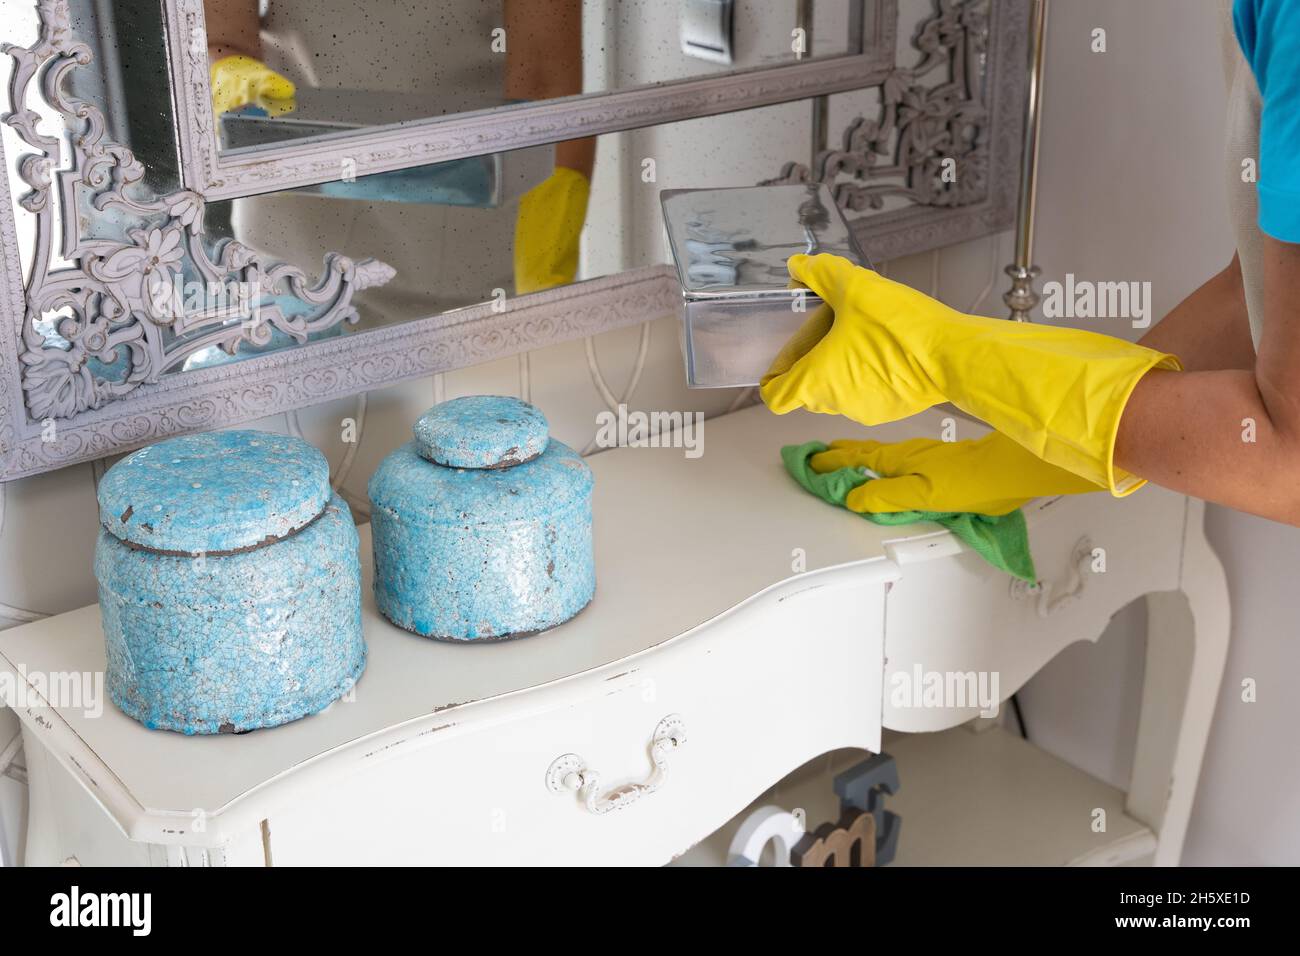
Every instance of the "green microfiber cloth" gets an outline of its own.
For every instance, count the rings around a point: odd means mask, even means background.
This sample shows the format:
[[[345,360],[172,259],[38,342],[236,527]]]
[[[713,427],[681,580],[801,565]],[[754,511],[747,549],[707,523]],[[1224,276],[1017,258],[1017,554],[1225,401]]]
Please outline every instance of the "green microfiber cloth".
[[[1024,516],[1020,508],[1003,516],[992,516],[963,512],[940,512],[912,511],[889,513],[862,513],[862,517],[879,525],[892,526],[927,521],[938,523],[968,545],[991,565],[1027,582],[1034,583],[1036,578]],[[786,469],[805,490],[827,502],[845,508],[848,493],[871,478],[856,469],[847,467],[823,474],[814,472],[809,462],[812,456],[829,448],[818,440],[782,447],[781,454]]]

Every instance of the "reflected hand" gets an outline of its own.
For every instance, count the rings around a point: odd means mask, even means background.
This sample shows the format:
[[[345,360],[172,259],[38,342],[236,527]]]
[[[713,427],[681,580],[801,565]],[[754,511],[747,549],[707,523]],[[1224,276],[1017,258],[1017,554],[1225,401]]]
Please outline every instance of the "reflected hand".
[[[295,86],[292,81],[267,67],[257,59],[241,55],[230,55],[215,61],[209,68],[213,110],[216,117],[250,103],[264,109],[272,116],[282,115],[294,109]]]
[[[579,171],[558,165],[549,177],[523,195],[519,205],[514,242],[515,286],[518,295],[571,283],[577,274],[579,239],[585,220],[590,190],[589,179]]]

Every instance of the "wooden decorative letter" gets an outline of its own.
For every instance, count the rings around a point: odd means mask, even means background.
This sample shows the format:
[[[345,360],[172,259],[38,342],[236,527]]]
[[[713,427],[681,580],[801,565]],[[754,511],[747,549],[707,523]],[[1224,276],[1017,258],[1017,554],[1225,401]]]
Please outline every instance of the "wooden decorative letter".
[[[837,824],[824,824],[811,834],[806,834],[793,849],[791,856],[794,865],[804,867],[874,867],[876,854],[876,828],[873,814],[851,807],[842,816]]]

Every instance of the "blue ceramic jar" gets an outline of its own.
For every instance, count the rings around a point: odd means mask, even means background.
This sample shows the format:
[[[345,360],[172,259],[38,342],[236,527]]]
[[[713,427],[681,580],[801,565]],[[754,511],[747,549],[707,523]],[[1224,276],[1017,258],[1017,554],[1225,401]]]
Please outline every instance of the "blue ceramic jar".
[[[136,452],[110,468],[100,483],[98,496],[102,526],[94,558],[107,650],[107,689],[116,706],[148,727],[199,735],[275,726],[320,711],[351,689],[365,667],[366,653],[361,630],[358,537],[347,505],[331,492],[325,457],[302,439],[254,431],[225,431],[174,438]]]
[[[435,406],[413,426],[416,440],[401,446],[383,461],[369,483],[375,564],[375,597],[379,610],[397,625],[427,637],[457,641],[484,641],[521,637],[556,626],[588,605],[595,591],[591,510],[592,474],[584,461],[572,449],[548,437],[546,420],[536,408],[514,398],[470,395]]]

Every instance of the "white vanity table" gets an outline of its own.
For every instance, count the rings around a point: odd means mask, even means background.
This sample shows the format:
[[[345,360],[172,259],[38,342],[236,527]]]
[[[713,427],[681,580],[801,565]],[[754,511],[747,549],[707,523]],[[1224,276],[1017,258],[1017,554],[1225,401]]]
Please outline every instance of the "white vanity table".
[[[933,524],[885,529],[804,494],[784,472],[777,451],[783,444],[868,433],[886,439],[938,432],[941,410],[876,430],[802,412],[778,418],[759,405],[706,423],[703,456],[690,460],[680,448],[624,448],[593,455],[598,596],[578,618],[534,639],[460,647],[416,638],[380,619],[369,596],[369,528],[361,528],[369,664],[352,697],[309,719],[241,736],[192,737],[146,730],[105,702],[99,717],[66,706],[20,708],[30,786],[27,863],[222,865],[393,863],[665,863],[699,844],[800,763],[842,748],[879,752],[883,728],[909,733],[884,748],[898,755],[904,790],[892,804],[906,820],[899,862],[926,856],[908,851],[909,839],[931,841],[963,803],[983,824],[950,821],[970,849],[999,835],[989,802],[1012,795],[1037,811],[1021,817],[1014,832],[1028,849],[1041,840],[1045,862],[1177,862],[1225,656],[1228,604],[1221,568],[1202,537],[1202,504],[1152,487],[1121,501],[1101,495],[1037,501],[1025,508],[1039,574],[1056,585],[1043,599],[1018,587]],[[977,735],[960,728],[976,709],[900,709],[890,705],[888,675],[898,669],[998,671],[1004,699],[1070,642],[1098,638],[1115,610],[1146,594],[1151,624],[1134,777],[1126,797],[998,729]],[[105,654],[97,606],[0,633],[0,669],[31,674],[102,671]],[[1105,550],[1106,571],[1070,575],[1069,560],[1081,543]],[[1106,833],[1091,832],[1092,809],[1112,807]],[[1064,850],[1059,832],[1077,816],[1078,833]]]

